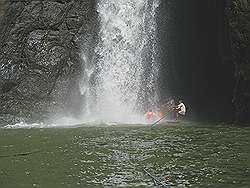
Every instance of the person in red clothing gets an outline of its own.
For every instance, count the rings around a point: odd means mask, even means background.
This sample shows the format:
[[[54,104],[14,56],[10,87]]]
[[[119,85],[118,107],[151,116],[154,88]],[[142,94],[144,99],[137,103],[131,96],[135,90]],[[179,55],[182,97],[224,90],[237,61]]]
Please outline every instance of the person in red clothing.
[[[155,113],[150,109],[148,112],[146,112],[144,116],[145,116],[148,122],[152,122],[153,121],[157,118],[157,114]]]

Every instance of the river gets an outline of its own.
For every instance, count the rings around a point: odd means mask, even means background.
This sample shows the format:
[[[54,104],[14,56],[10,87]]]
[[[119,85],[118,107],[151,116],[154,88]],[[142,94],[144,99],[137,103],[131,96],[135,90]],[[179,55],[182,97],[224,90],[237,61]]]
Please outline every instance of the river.
[[[164,184],[174,187],[250,187],[250,128],[244,128],[186,122],[187,123],[166,124],[158,125],[153,128],[147,125],[105,125],[93,126],[79,125],[75,127],[33,128],[0,128],[0,184],[2,188],[11,188],[16,187],[20,188],[39,187],[53,188],[74,187],[151,187],[155,186],[153,179],[147,174],[145,170]]]

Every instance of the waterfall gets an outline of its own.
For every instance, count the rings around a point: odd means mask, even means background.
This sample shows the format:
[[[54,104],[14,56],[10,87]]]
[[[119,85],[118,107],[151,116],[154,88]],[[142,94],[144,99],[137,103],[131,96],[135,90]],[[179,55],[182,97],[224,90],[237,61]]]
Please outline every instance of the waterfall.
[[[86,112],[90,112],[96,118],[105,121],[133,123],[141,121],[139,114],[143,113],[143,109],[149,107],[154,107],[157,103],[157,93],[156,84],[158,77],[158,71],[159,67],[156,56],[157,50],[156,33],[157,35],[156,14],[159,4],[159,0],[99,0],[97,7],[100,21],[99,42],[95,50],[96,56],[95,68],[93,80],[89,79],[90,84],[86,85],[92,89],[88,89],[88,95],[86,99]]]

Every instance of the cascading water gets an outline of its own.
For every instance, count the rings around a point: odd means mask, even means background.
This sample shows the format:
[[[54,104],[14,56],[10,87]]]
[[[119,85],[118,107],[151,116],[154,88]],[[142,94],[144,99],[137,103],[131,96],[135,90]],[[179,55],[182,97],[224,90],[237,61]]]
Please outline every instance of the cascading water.
[[[96,51],[96,67],[94,78],[94,84],[88,84],[88,87],[92,87],[92,93],[88,94],[86,108],[91,108],[84,110],[89,112],[92,117],[99,120],[110,122],[137,123],[144,119],[139,115],[145,108],[155,106],[157,102],[157,98],[156,83],[159,66],[156,59],[156,52],[157,48],[156,41],[156,32],[157,28],[156,21],[156,14],[159,4],[159,0],[99,0],[97,9],[99,14],[100,22],[99,42]]]

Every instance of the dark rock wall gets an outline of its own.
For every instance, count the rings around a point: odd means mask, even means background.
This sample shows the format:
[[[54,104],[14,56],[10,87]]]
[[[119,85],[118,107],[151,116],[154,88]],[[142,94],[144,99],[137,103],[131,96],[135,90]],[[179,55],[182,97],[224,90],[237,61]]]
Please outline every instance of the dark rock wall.
[[[47,119],[52,114],[60,114],[77,115],[81,113],[82,101],[80,92],[79,83],[82,76],[85,62],[81,57],[82,53],[93,49],[94,44],[97,19],[95,8],[95,0],[43,0],[45,1],[31,0],[16,1],[12,0],[5,10],[2,18],[0,30],[0,123],[13,123],[21,121],[34,121]],[[91,56],[91,52],[86,55]]]
[[[250,123],[250,0],[228,0],[226,8],[227,12],[231,46],[232,52],[232,60],[235,66],[235,72],[236,82],[234,92],[233,104],[234,104],[236,112],[236,122],[246,123]]]
[[[6,0],[1,0],[0,3],[0,20],[1,18],[4,14],[7,6],[8,6],[8,1]]]

